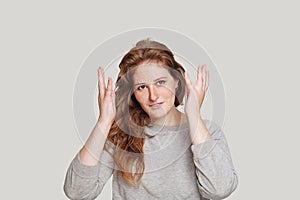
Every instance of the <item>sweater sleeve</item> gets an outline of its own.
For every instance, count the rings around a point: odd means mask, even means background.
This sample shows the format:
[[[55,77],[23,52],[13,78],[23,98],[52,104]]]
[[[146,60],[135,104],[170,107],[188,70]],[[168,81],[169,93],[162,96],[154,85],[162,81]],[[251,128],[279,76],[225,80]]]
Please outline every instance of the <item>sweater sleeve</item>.
[[[112,157],[107,151],[103,150],[102,154],[101,154],[99,162],[94,166],[89,166],[82,164],[79,158],[79,153],[76,154],[69,167],[66,174],[64,185],[64,191],[66,195],[69,199],[75,200],[86,200],[95,199],[101,192],[104,186],[108,180],[111,176],[114,170],[114,162]]]
[[[204,120],[211,136],[211,138],[203,143],[199,144],[191,145],[191,149],[193,153],[193,158],[195,166],[197,179],[198,179],[197,184],[200,192],[203,197],[216,200],[219,199],[223,199],[229,196],[236,188],[238,184],[238,177],[236,172],[234,168],[226,138],[222,130],[213,121]]]

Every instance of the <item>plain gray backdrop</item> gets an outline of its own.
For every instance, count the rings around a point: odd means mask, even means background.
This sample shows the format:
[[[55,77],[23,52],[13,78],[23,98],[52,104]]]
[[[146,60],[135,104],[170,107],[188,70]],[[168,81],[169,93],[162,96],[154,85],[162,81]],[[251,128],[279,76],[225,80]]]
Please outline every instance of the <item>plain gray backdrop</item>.
[[[300,64],[299,57],[300,34],[299,21],[300,17],[298,1],[232,1],[193,1],[177,3],[169,0],[161,1],[72,1],[0,1],[0,20],[1,24],[0,51],[1,124],[0,128],[1,136],[0,144],[1,166],[0,176],[1,190],[1,199],[66,199],[62,189],[66,170],[73,157],[82,145],[76,133],[73,117],[72,102],[73,88],[82,63],[95,47],[109,38],[122,32],[145,27],[154,27],[170,29],[184,34],[203,46],[216,65],[222,77],[226,95],[226,114],[223,129],[227,137],[235,167],[239,175],[239,184],[237,189],[228,199],[232,200],[251,199],[296,199],[299,180],[299,160],[297,154],[299,150],[299,83]],[[111,179],[105,187],[98,199],[111,199]]]

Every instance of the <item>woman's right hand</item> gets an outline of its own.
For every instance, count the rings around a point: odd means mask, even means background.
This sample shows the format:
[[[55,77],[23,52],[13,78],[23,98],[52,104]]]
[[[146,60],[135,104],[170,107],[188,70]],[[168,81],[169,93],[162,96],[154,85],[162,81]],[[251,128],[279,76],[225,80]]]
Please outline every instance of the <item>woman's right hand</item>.
[[[108,78],[107,88],[105,84],[104,70],[101,66],[98,69],[98,99],[99,113],[99,117],[98,122],[104,123],[105,125],[110,126],[111,126],[115,118],[116,113],[115,98],[115,92],[112,87],[112,79],[113,78],[109,77]]]

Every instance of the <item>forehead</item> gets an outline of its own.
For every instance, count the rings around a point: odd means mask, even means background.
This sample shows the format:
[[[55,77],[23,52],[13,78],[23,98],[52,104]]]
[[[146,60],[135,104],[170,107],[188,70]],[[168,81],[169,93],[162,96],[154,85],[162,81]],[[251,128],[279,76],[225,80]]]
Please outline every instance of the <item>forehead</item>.
[[[156,64],[143,64],[136,67],[134,72],[133,75],[133,80],[135,83],[144,82],[151,82],[157,79],[158,78],[163,77],[172,78],[167,68],[168,67],[163,67],[162,65]]]

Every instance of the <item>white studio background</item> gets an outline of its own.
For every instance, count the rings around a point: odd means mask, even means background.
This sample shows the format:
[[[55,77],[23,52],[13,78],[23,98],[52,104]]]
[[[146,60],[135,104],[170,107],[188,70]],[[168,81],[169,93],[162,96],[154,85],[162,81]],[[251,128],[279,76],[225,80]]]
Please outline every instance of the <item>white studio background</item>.
[[[122,32],[145,27],[159,27],[174,30],[186,35],[204,47],[216,65],[223,80],[226,97],[226,114],[223,128],[228,140],[235,167],[239,175],[239,187],[228,199],[232,200],[249,199],[288,199],[297,196],[299,173],[299,160],[295,152],[299,152],[299,131],[297,125],[299,109],[299,48],[300,44],[299,7],[297,1],[233,1],[191,1],[187,3],[170,1],[158,1],[144,2],[135,0],[129,1],[31,1],[0,1],[1,38],[0,49],[1,124],[0,128],[1,136],[0,144],[1,160],[1,199],[66,199],[62,188],[66,170],[70,162],[82,145],[76,133],[73,117],[72,102],[73,88],[82,62],[97,45]],[[111,179],[105,187],[98,199],[111,199]]]

